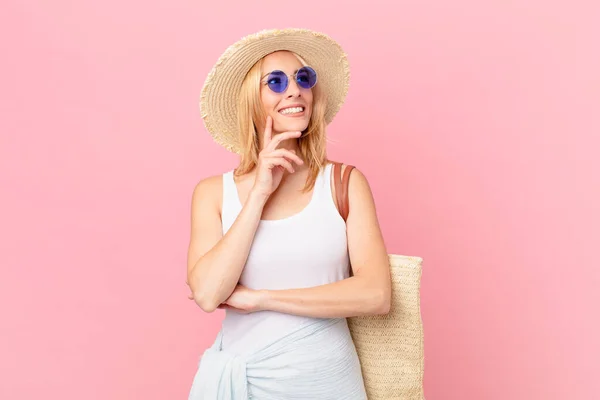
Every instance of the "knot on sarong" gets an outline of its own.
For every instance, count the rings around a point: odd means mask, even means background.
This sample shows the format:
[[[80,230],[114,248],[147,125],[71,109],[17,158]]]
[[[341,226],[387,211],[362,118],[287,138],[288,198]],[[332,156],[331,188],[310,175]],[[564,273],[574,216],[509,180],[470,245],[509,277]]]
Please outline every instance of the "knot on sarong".
[[[194,395],[189,398],[211,400],[215,399],[224,400],[244,400],[248,398],[246,367],[246,361],[241,357],[219,349],[214,347],[205,350],[197,373],[199,377],[197,386],[192,388]]]

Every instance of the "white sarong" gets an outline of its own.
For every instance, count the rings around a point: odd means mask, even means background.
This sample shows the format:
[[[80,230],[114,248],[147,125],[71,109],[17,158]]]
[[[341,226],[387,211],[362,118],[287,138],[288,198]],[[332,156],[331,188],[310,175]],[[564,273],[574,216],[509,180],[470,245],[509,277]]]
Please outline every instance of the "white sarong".
[[[285,400],[289,399],[348,400],[367,400],[358,357],[344,317],[335,319],[317,319],[313,322],[301,326],[285,336],[257,349],[249,350],[243,354],[233,354],[222,348],[222,331],[220,331],[213,345],[204,352],[190,392],[188,400]]]

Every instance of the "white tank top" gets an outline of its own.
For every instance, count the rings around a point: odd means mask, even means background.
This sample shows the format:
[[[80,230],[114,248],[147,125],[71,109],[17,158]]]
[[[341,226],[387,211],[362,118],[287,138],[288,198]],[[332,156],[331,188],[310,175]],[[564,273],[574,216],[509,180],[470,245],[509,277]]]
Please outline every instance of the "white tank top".
[[[349,277],[349,260],[347,247],[346,226],[335,205],[331,191],[331,172],[332,164],[327,164],[317,177],[310,202],[302,211],[284,219],[260,221],[247,261],[240,279],[241,284],[253,289],[268,289],[273,290],[311,287],[331,283]],[[244,352],[256,346],[271,342],[294,330],[300,324],[314,322],[315,318],[291,315],[270,311],[263,311],[245,314],[227,310],[222,326],[222,347],[232,352]],[[223,174],[223,194],[222,221],[223,235],[231,227],[242,207],[233,177],[233,170]]]

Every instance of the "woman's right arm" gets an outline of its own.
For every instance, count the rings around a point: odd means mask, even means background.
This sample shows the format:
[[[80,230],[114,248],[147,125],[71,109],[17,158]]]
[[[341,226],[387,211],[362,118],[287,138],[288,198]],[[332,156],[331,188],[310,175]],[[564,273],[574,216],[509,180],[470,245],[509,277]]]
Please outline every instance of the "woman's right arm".
[[[204,180],[197,184],[192,196],[191,225],[190,242],[188,252],[188,283],[191,289],[195,302],[206,312],[212,312],[231,295],[238,282],[250,250],[251,245],[262,214],[262,210],[268,197],[255,190],[250,192],[239,215],[225,235],[222,234],[222,229],[219,204],[222,196],[222,177],[218,176]]]
[[[231,295],[238,283],[249,253],[265,205],[269,197],[278,187],[286,170],[291,173],[295,172],[292,163],[300,165],[304,163],[295,153],[285,149],[276,149],[283,140],[298,139],[302,132],[285,132],[272,137],[272,119],[268,116],[263,137],[263,148],[259,154],[254,183],[239,214],[229,230],[223,236],[220,212],[220,205],[222,201],[222,177],[218,176],[201,181],[193,191],[191,217],[192,222],[190,243],[188,253],[187,278],[195,301],[205,312],[212,312]]]

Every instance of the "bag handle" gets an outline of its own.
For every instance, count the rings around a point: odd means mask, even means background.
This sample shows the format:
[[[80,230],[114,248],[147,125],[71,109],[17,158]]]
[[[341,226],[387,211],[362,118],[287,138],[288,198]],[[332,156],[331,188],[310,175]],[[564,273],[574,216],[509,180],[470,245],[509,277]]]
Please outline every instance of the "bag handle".
[[[349,213],[349,203],[348,192],[349,180],[350,174],[354,166],[347,164],[342,177],[342,163],[334,162],[333,169],[333,176],[335,188],[338,207],[340,214],[345,222],[347,218]]]

